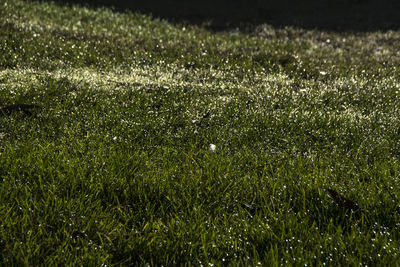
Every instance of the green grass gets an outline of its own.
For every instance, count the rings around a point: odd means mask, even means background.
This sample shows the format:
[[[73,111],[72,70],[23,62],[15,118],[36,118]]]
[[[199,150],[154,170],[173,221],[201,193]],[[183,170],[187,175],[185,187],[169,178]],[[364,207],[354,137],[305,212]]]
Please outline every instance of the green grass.
[[[399,185],[400,165],[400,32],[336,33],[287,28],[279,29],[266,25],[255,27],[253,31],[212,33],[200,27],[175,24],[134,13],[117,13],[107,9],[96,9],[14,0],[0,0],[0,107],[15,104],[35,104],[43,108],[33,110],[30,116],[20,111],[0,115],[0,265],[191,265],[201,266],[226,265],[346,265],[396,266],[400,255],[400,226]],[[329,188],[358,203],[363,210],[349,213],[328,195]],[[242,203],[258,207],[254,213]],[[215,152],[210,149],[211,143],[217,146]]]

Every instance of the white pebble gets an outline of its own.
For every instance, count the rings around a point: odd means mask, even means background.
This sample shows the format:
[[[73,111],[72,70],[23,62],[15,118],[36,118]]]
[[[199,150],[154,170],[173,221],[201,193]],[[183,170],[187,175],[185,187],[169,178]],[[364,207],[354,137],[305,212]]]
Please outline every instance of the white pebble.
[[[213,151],[217,150],[216,149],[216,145],[212,144],[210,144],[210,149]]]

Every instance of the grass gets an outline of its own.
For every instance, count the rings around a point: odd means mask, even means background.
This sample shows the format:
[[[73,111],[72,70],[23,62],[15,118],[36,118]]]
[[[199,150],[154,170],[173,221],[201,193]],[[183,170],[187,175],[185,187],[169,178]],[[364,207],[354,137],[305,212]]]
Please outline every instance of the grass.
[[[108,9],[96,9],[17,0],[0,0],[0,105],[33,104],[42,107],[31,110],[32,115],[21,111],[0,114],[0,265],[202,265],[354,265],[395,266],[400,253],[400,208],[399,204],[400,142],[400,67],[400,32],[338,33],[261,25],[246,33],[237,31],[213,33],[197,26],[175,24],[134,13],[118,13]],[[363,209],[350,212],[328,195],[329,188],[358,204]]]

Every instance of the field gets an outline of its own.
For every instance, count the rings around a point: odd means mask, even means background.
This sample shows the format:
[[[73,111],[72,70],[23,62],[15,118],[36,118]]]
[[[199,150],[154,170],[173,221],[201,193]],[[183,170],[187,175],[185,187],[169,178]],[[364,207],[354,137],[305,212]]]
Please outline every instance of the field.
[[[179,265],[212,266],[216,265],[269,266],[292,265],[397,266],[400,253],[400,31],[374,32],[333,32],[301,29],[292,27],[276,28],[266,24],[244,31],[231,29],[221,32],[211,32],[202,26],[174,23],[135,13],[16,0],[0,0],[0,265],[102,266],[125,265]]]

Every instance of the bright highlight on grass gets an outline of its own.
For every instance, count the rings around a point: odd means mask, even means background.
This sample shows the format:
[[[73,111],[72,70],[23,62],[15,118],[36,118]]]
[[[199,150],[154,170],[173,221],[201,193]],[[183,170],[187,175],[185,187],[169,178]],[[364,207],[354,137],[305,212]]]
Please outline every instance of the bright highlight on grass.
[[[399,159],[400,153],[400,56],[400,32],[336,33],[259,25],[248,31],[213,33],[197,26],[174,24],[142,15],[32,1],[4,0],[0,2],[0,266],[63,265],[79,266],[124,265],[216,265],[263,266],[298,265],[317,266],[344,265],[396,266],[400,253]]]

